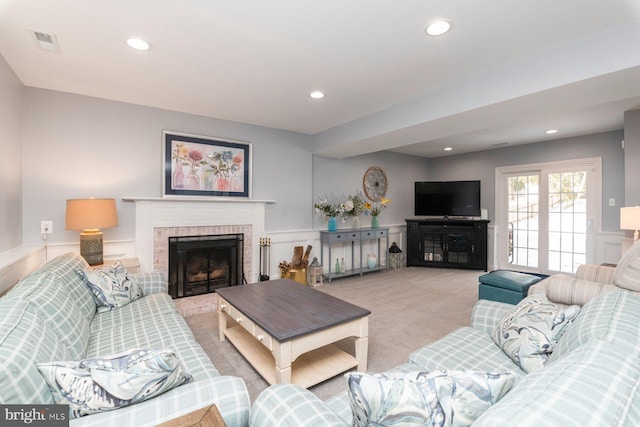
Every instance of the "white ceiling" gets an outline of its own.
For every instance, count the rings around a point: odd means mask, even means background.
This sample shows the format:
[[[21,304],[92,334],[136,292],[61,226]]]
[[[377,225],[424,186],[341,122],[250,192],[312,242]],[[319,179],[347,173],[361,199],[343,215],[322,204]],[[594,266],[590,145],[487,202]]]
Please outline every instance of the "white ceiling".
[[[314,153],[341,158],[385,149],[428,157],[447,155],[442,148],[452,146],[454,154],[623,128],[623,112],[640,106],[640,0],[464,0],[347,0],[188,0],[0,0],[0,52],[25,86],[68,92],[282,129],[314,135]],[[425,23],[442,16],[452,21],[452,31],[438,39],[424,35]],[[61,52],[39,50],[30,29],[56,35]],[[133,36],[142,37],[152,44],[152,50],[142,53],[127,47],[124,40]],[[308,95],[314,89],[327,93],[323,100],[311,100]],[[549,127],[560,131],[551,137],[544,134]]]

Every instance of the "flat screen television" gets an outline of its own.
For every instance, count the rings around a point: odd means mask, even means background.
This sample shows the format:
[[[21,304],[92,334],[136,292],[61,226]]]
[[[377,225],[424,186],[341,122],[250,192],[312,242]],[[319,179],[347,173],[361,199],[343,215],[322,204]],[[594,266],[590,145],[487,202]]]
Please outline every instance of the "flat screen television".
[[[441,181],[415,182],[415,216],[422,216],[455,217],[461,216],[464,217],[475,217],[480,216],[481,212],[480,203],[480,180],[474,181]]]

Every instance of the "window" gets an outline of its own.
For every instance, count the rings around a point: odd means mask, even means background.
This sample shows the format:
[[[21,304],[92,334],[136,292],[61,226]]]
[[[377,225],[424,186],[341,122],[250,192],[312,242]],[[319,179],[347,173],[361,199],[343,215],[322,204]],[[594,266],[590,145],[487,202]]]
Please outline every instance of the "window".
[[[600,228],[599,206],[601,206],[601,158],[591,158],[578,160],[496,168],[497,193],[496,202],[496,224],[498,231],[496,244],[498,265],[502,268],[548,273],[559,272],[574,273],[579,265],[589,262],[594,256],[593,244],[595,231]]]

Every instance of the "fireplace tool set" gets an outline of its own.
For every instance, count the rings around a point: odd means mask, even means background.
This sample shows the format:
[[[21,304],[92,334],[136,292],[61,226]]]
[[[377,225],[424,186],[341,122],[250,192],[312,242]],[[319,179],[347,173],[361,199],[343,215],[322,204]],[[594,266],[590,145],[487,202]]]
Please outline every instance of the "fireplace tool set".
[[[259,268],[260,270],[259,281],[269,281],[270,259],[270,238],[259,238],[260,257],[259,264],[260,264]]]

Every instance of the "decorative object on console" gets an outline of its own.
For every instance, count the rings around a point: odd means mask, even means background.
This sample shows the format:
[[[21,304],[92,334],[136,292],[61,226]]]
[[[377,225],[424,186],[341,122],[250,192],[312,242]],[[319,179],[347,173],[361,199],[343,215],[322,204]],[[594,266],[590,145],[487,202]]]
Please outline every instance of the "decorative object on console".
[[[343,205],[343,215],[346,217],[352,217],[352,229],[359,229],[360,225],[359,216],[365,213],[366,205],[362,193],[358,191],[355,195],[349,196],[347,200]]]
[[[376,267],[377,263],[377,256],[374,254],[368,254],[367,257],[367,267],[370,269],[372,269]]]
[[[363,180],[363,188],[366,195],[369,199],[375,202],[380,201],[386,194],[388,186],[388,180],[383,168],[376,166],[372,166],[365,172]]]
[[[373,204],[368,202],[365,205],[365,213],[371,216],[371,228],[378,228],[379,224],[378,217],[381,213],[387,206],[390,202],[390,199],[382,197],[379,202],[374,202]]]
[[[323,268],[318,261],[317,257],[314,257],[313,260],[307,269],[307,284],[310,286],[315,287],[319,286],[323,284]]]
[[[81,231],[80,236],[80,253],[91,266],[103,264],[103,232],[99,229],[109,228],[118,226],[118,220],[115,199],[99,199],[91,198],[89,199],[71,199],[66,201],[66,213],[65,228],[68,230],[74,230]]]
[[[634,241],[639,240],[640,220],[640,206],[633,207],[624,207],[620,209],[620,228],[627,230],[634,230]]]
[[[314,204],[314,207],[316,214],[324,219],[328,219],[328,231],[337,231],[337,222],[336,217],[344,214],[344,204],[336,201],[333,196],[329,197],[325,196],[325,197],[320,199],[318,203]]]
[[[163,131],[163,192],[163,196],[200,196],[251,197],[251,143],[217,138]]]
[[[402,268],[402,258],[403,260],[402,250],[398,246],[396,242],[393,242],[389,249],[389,265],[391,269],[398,269]]]

